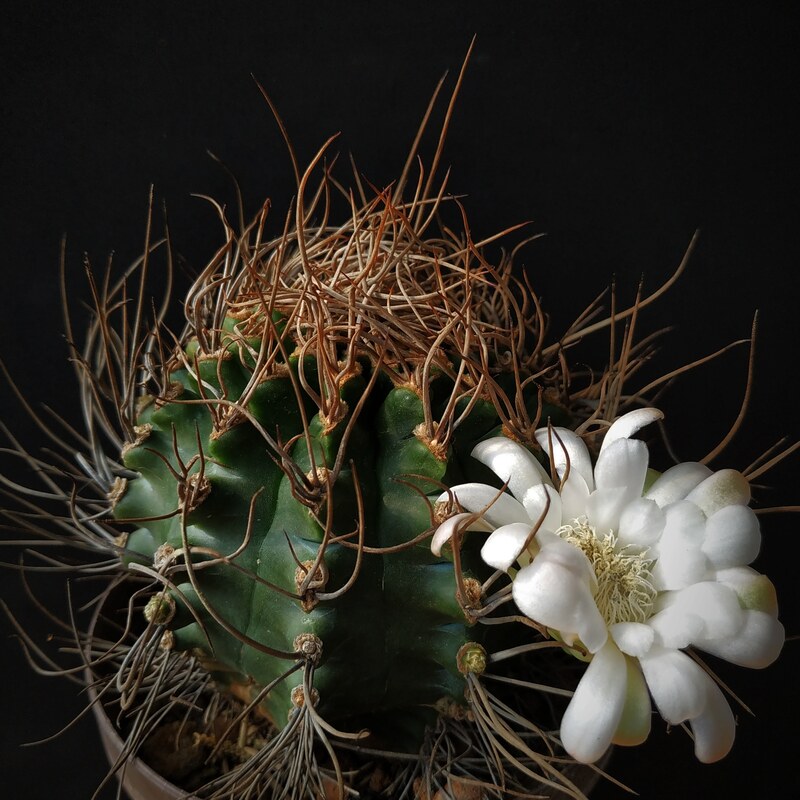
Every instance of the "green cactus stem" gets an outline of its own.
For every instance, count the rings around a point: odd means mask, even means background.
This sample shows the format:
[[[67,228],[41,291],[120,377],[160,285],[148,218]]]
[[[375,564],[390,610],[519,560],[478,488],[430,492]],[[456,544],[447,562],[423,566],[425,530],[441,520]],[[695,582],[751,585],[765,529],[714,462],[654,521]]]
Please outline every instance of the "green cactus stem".
[[[213,319],[190,318],[189,335],[163,366],[163,389],[143,399],[121,458],[131,477],[114,494],[114,518],[132,524],[124,559],[154,568],[165,582],[145,608],[148,621],[170,627],[172,647],[208,661],[219,684],[240,684],[280,729],[292,716],[297,683],[280,679],[290,662],[305,657],[295,644],[300,636],[318,643],[312,666],[320,716],[346,730],[370,731],[372,745],[417,753],[442,704],[466,704],[461,652],[493,629],[475,624],[482,606],[481,585],[490,575],[468,541],[460,550],[458,566],[433,556],[426,538],[436,522],[429,497],[460,480],[484,478],[467,456],[478,441],[504,430],[521,435],[555,407],[542,408],[538,392],[524,391],[519,357],[508,363],[531,328],[507,264],[493,269],[467,243],[448,238],[423,242],[405,217],[410,210],[392,205],[385,197],[354,213],[349,227],[297,231],[259,248],[239,240],[240,265],[222,281],[216,271],[203,275],[192,293],[201,299],[212,285],[219,294]],[[507,397],[504,383],[517,391]]]

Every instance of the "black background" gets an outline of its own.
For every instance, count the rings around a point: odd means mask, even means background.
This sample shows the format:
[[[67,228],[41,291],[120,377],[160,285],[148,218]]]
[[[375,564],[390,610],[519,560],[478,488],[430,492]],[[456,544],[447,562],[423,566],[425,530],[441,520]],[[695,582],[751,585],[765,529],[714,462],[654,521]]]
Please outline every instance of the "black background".
[[[468,194],[465,201],[476,237],[524,220],[546,236],[526,248],[520,260],[560,329],[615,278],[622,299],[632,300],[640,276],[651,290],[664,281],[678,261],[696,227],[703,233],[689,272],[667,298],[643,317],[643,332],[674,324],[658,367],[663,372],[749,334],[753,311],[761,309],[756,378],[750,413],[735,443],[714,465],[743,467],[781,436],[799,437],[795,399],[798,281],[798,147],[796,57],[800,16],[791,3],[467,3],[164,3],[149,10],[141,4],[28,4],[6,14],[1,34],[0,353],[23,390],[75,420],[78,411],[61,332],[56,275],[60,239],[66,233],[68,273],[74,297],[86,297],[81,263],[85,251],[99,270],[112,250],[119,265],[132,261],[142,247],[149,186],[167,205],[175,245],[190,267],[199,268],[222,238],[211,211],[193,192],[232,200],[229,178],[205,153],[213,150],[237,177],[252,212],[266,195],[274,198],[276,232],[293,189],[289,159],[251,74],[263,84],[280,110],[302,163],[332,134],[342,131],[338,150],[355,153],[360,170],[378,186],[395,179],[435,83],[447,69],[456,74],[473,34],[478,38],[443,160],[454,168],[451,189]],[[688,737],[656,720],[648,745],[616,754],[610,770],[646,797],[772,797],[796,773],[798,645],[790,640],[779,663],[761,673],[714,664],[757,716],[740,713],[736,746],[726,762],[708,767],[694,762]],[[89,798],[105,767],[92,725],[85,721],[54,743],[19,750],[20,743],[54,734],[81,708],[81,697],[67,682],[32,676],[2,619],[0,698],[0,779],[9,798]],[[747,369],[744,347],[680,382],[662,401],[680,458],[701,458],[722,437],[737,414]],[[764,516],[764,547],[757,565],[777,583],[789,636],[799,633],[796,516]],[[797,502],[798,455],[771,471],[758,495],[759,506]],[[1,415],[29,446],[40,440],[5,386],[0,389]],[[14,573],[0,574],[3,594],[30,630],[46,633],[24,601]],[[623,791],[606,783],[595,797],[619,798]],[[44,588],[47,600],[64,597],[62,589]]]

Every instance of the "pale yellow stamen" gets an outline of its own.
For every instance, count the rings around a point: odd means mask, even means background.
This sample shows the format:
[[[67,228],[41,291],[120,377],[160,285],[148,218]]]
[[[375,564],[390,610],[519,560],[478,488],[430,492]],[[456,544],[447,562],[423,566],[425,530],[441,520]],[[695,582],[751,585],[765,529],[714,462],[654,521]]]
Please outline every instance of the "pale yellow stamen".
[[[646,558],[646,553],[628,551],[625,547],[619,548],[616,537],[612,531],[601,537],[585,518],[579,518],[559,528],[555,533],[580,549],[588,557],[597,579],[597,587],[594,598],[601,615],[609,626],[619,622],[645,622],[651,614],[657,593],[650,580],[653,560]]]

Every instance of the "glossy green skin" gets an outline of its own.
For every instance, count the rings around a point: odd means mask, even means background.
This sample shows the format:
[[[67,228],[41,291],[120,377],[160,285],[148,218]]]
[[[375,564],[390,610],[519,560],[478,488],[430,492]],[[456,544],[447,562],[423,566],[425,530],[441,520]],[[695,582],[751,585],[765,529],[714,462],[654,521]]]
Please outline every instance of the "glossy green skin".
[[[452,561],[432,556],[428,540],[391,554],[365,554],[355,585],[340,597],[304,611],[302,604],[224,563],[195,573],[204,597],[230,626],[275,650],[293,653],[297,634],[314,633],[323,643],[322,660],[313,677],[322,717],[341,729],[371,729],[376,743],[396,749],[418,750],[425,726],[435,720],[437,701],[464,703],[464,678],[457,666],[457,652],[467,641],[480,641],[490,626],[470,625],[458,601]],[[214,439],[210,413],[204,404],[185,401],[200,398],[195,381],[185,370],[170,375],[184,387],[178,401],[146,407],[137,422],[153,426],[147,439],[124,454],[125,466],[136,473],[114,511],[119,520],[166,515],[178,508],[177,483],[164,461],[177,468],[172,431],[183,463],[191,461],[202,444],[210,493],[187,517],[186,535],[190,545],[229,555],[243,544],[252,497],[256,494],[251,541],[235,561],[240,567],[294,594],[297,561],[314,561],[324,534],[311,512],[292,495],[290,481],[270,456],[269,445],[250,422],[243,422]],[[431,527],[430,505],[425,497],[464,480],[491,480],[491,475],[468,455],[477,440],[497,434],[498,418],[490,403],[479,402],[457,432],[446,461],[436,457],[413,432],[423,420],[422,401],[412,390],[394,387],[382,376],[377,381],[348,441],[344,466],[333,489],[334,533],[343,535],[356,529],[357,513],[350,462],[354,462],[365,509],[365,545],[382,548],[405,543]],[[253,694],[283,673],[293,662],[268,655],[232,635],[209,616],[184,572],[174,592],[178,611],[171,623],[176,649],[198,651],[214,661],[217,681],[253,683]],[[269,434],[286,442],[303,431],[302,419],[290,378],[286,375],[260,383],[246,409]],[[139,526],[128,538],[129,559],[151,563],[160,544],[182,547],[180,514]],[[305,406],[317,465],[334,463],[345,421],[326,434],[310,400]],[[334,591],[347,581],[353,570],[357,553],[339,544],[328,544],[324,559],[330,575],[325,591]],[[273,689],[261,704],[274,722],[282,727],[293,707],[289,692],[303,680],[298,671]],[[250,373],[235,354],[222,362],[223,383],[229,397],[237,397]],[[478,557],[479,537],[467,537],[463,558],[465,575],[484,579],[488,573]],[[342,387],[342,395],[353,408],[367,383],[358,375]],[[305,437],[299,437],[291,453],[302,473],[311,469]],[[216,361],[200,363],[205,382],[219,388]],[[204,624],[200,626],[186,607],[187,601]],[[309,375],[314,363],[307,361],[304,371]]]

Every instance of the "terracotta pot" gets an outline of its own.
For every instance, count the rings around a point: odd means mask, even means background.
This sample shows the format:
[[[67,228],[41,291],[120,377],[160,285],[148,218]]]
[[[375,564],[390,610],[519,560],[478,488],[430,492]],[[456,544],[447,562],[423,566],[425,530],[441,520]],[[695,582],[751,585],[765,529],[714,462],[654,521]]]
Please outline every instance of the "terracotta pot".
[[[189,795],[164,779],[139,758],[133,758],[116,774],[130,800],[192,800]],[[93,711],[98,727],[103,747],[110,764],[115,764],[122,750],[123,744],[121,737],[106,713],[101,702],[93,702]],[[88,691],[90,699],[94,701],[96,695],[91,686]]]

